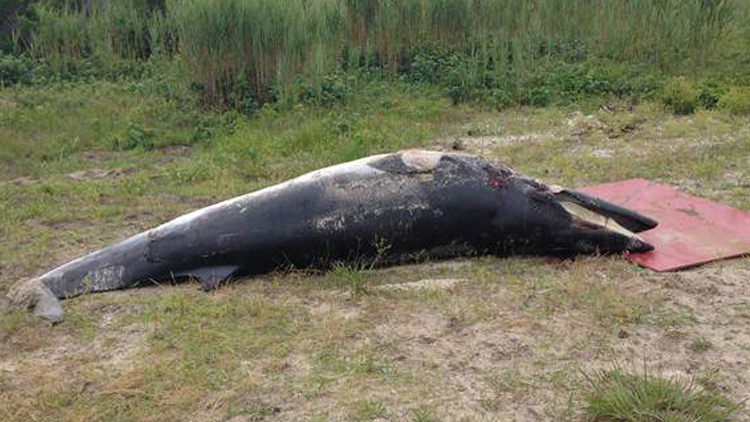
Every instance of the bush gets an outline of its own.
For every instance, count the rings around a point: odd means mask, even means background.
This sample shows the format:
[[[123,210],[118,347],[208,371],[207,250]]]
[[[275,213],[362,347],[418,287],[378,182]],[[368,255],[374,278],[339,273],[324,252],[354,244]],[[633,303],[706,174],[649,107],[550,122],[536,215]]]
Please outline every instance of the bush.
[[[541,78],[536,78],[521,87],[518,98],[518,104],[539,107],[547,106],[550,102],[551,94],[551,90],[546,81]]]
[[[718,107],[731,113],[737,115],[750,115],[750,88],[746,87],[735,87],[730,90],[726,94],[722,96],[718,103]]]
[[[302,83],[300,89],[301,91],[300,98],[303,102],[315,104],[328,107],[345,100],[353,94],[354,76],[349,77],[345,74],[340,72],[332,72],[323,76],[321,80],[316,83],[313,81],[306,81]]]
[[[28,73],[27,63],[20,59],[9,55],[0,56],[0,86],[13,85],[19,82],[24,75]]]
[[[717,83],[710,81],[699,83],[697,90],[697,99],[700,106],[706,109],[712,109],[716,108],[720,100],[727,92],[725,88]]]
[[[681,76],[673,78],[664,86],[662,100],[665,105],[676,114],[690,114],[694,112],[696,108],[698,100],[698,95],[696,85],[684,77]]]
[[[138,148],[142,148],[144,150],[152,150],[155,146],[155,137],[153,131],[134,124],[130,124],[123,137],[115,137],[115,146],[123,150],[130,150]]]
[[[416,48],[409,52],[411,59],[405,67],[401,69],[407,80],[416,83],[424,83],[439,84],[443,82],[445,70],[455,67],[457,60],[457,56],[446,51],[438,48],[421,47],[423,48]]]
[[[44,82],[54,74],[44,62],[36,61],[25,55],[18,56],[6,55],[0,55],[0,86],[6,86],[18,84],[32,84]]]

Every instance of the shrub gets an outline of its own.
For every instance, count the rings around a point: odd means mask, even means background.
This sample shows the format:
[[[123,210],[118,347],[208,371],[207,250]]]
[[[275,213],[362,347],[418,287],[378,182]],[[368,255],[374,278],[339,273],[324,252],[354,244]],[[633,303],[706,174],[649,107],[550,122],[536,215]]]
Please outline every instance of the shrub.
[[[145,150],[152,150],[155,146],[153,131],[141,127],[133,124],[130,124],[126,132],[122,138],[115,138],[115,145],[123,150],[130,150],[138,148],[141,148]]]
[[[694,112],[696,108],[698,100],[698,95],[696,85],[683,76],[673,78],[664,86],[662,100],[665,105],[676,114],[690,114]]]
[[[41,83],[53,76],[52,70],[42,61],[36,61],[25,55],[16,56],[10,55],[0,55],[0,86],[6,86],[18,84],[30,84]]]
[[[540,107],[548,105],[550,101],[551,91],[548,85],[544,81],[536,80],[524,85],[521,89],[518,99],[519,104]]]
[[[699,84],[697,88],[697,99],[700,106],[706,109],[712,109],[716,108],[720,100],[726,93],[726,89],[718,83],[711,81],[707,81]]]
[[[405,68],[401,69],[402,72],[410,82],[438,84],[443,82],[443,77],[445,70],[454,67],[457,60],[456,56],[438,48],[424,48],[416,48],[409,52],[411,59]]]
[[[346,75],[340,72],[332,72],[323,76],[320,81],[306,81],[301,84],[301,92],[300,96],[302,101],[328,107],[343,101],[352,95],[353,91],[353,76],[348,78]]]
[[[737,115],[750,115],[750,88],[746,87],[736,87],[729,90],[726,94],[722,96],[718,103],[718,107],[731,113]]]
[[[0,56],[0,86],[17,84],[22,78],[29,71],[27,63],[21,59],[8,55]]]

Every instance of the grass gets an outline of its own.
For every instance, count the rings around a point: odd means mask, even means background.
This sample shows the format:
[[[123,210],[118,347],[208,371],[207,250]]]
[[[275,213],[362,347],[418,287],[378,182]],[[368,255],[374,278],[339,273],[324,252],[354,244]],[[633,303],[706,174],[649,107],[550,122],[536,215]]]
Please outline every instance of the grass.
[[[713,344],[708,340],[702,337],[693,340],[688,347],[692,351],[696,353],[703,353],[713,348]]]
[[[650,358],[682,369],[717,367],[709,382],[736,403],[746,395],[749,381],[730,363],[747,357],[746,292],[717,283],[712,302],[703,300],[687,279],[652,274],[613,256],[561,261],[529,257],[481,258],[385,268],[340,265],[325,273],[291,270],[235,282],[211,294],[200,293],[194,284],[151,287],[66,300],[67,320],[52,328],[21,312],[2,314],[0,325],[0,420],[232,420],[437,420],[529,418],[560,421],[586,404],[568,398],[581,390],[575,375],[591,366],[648,353]],[[474,105],[455,105],[434,87],[374,80],[364,81],[350,98],[326,107],[302,104],[289,108],[267,106],[256,115],[199,113],[191,106],[125,83],[89,82],[41,87],[18,86],[0,90],[0,98],[16,105],[0,108],[0,298],[12,283],[201,206],[276,183],[309,170],[371,154],[403,148],[449,146],[459,137],[469,152],[478,152],[547,182],[575,187],[630,177],[652,178],[748,210],[750,198],[745,190],[748,119],[722,111],[699,111],[693,116],[674,116],[659,103],[614,103],[616,113],[598,108],[610,98],[577,107],[513,108],[500,113]],[[464,279],[447,290],[392,291],[377,286],[440,278]],[[730,341],[707,331],[721,329],[707,322],[718,306],[732,314],[724,324],[737,332]],[[749,268],[746,260],[728,263],[722,280]],[[711,351],[693,350],[691,341],[711,338]],[[476,144],[476,137],[503,142]],[[597,384],[603,388],[612,380],[603,377]],[[609,157],[592,152],[609,149]]]
[[[359,401],[354,404],[351,419],[355,421],[370,421],[387,417],[388,412],[386,406],[382,401],[370,400],[366,400],[364,401]]]
[[[647,371],[633,375],[616,368],[612,370],[603,370],[586,375],[587,386],[584,400],[586,404],[586,419],[593,422],[649,422],[653,421],[696,422],[719,422],[732,420],[742,406],[731,402],[719,395],[702,389],[693,380],[677,378],[665,379],[655,377]]]

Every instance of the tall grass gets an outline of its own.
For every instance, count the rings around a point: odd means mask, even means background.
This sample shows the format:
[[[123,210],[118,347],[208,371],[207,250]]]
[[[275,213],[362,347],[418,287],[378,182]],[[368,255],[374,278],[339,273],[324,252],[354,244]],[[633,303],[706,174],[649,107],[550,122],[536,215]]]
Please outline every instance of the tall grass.
[[[33,55],[46,59],[54,66],[61,69],[76,65],[80,60],[94,58],[101,65],[115,65],[121,62],[147,59],[152,49],[160,48],[165,40],[154,38],[153,30],[155,21],[160,32],[165,28],[158,14],[152,14],[149,8],[140,0],[99,0],[91,2],[87,8],[78,8],[68,3],[64,3],[57,7],[49,6],[44,2],[37,4],[36,11],[39,19],[34,32],[30,50]]]
[[[628,0],[608,1],[574,0],[166,0],[165,13],[149,14],[134,6],[135,0],[99,0],[91,13],[64,10],[60,13],[42,8],[34,45],[38,55],[55,61],[74,60],[91,55],[108,62],[146,58],[156,52],[171,52],[170,59],[183,61],[207,104],[222,105],[239,92],[250,92],[260,103],[286,94],[300,78],[306,78],[319,88],[323,75],[339,63],[375,65],[395,73],[408,68],[417,48],[437,48],[463,54],[474,67],[468,72],[478,78],[493,77],[521,82],[528,70],[551,60],[605,59],[647,64],[665,71],[705,66],[716,54],[716,46],[729,33],[749,24],[747,19],[737,19],[741,0]]]

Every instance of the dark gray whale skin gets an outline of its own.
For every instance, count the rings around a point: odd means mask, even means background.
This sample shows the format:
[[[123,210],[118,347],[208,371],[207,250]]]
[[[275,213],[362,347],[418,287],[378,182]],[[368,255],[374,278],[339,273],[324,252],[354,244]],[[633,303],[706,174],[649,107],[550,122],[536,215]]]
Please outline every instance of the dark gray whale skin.
[[[33,309],[38,316],[54,321],[61,319],[62,308],[58,300],[88,293],[122,289],[154,281],[191,277],[199,280],[204,289],[209,290],[230,277],[258,274],[286,267],[306,268],[323,267],[332,263],[374,258],[397,261],[418,254],[446,256],[465,254],[555,254],[642,252],[654,249],[638,239],[577,222],[560,204],[564,201],[572,202],[613,219],[634,233],[654,227],[656,222],[634,212],[577,192],[547,186],[471,155],[423,151],[405,151],[370,157],[316,171],[278,185],[219,203],[186,215],[64,265],[36,278],[18,283],[9,296],[14,303]]]

